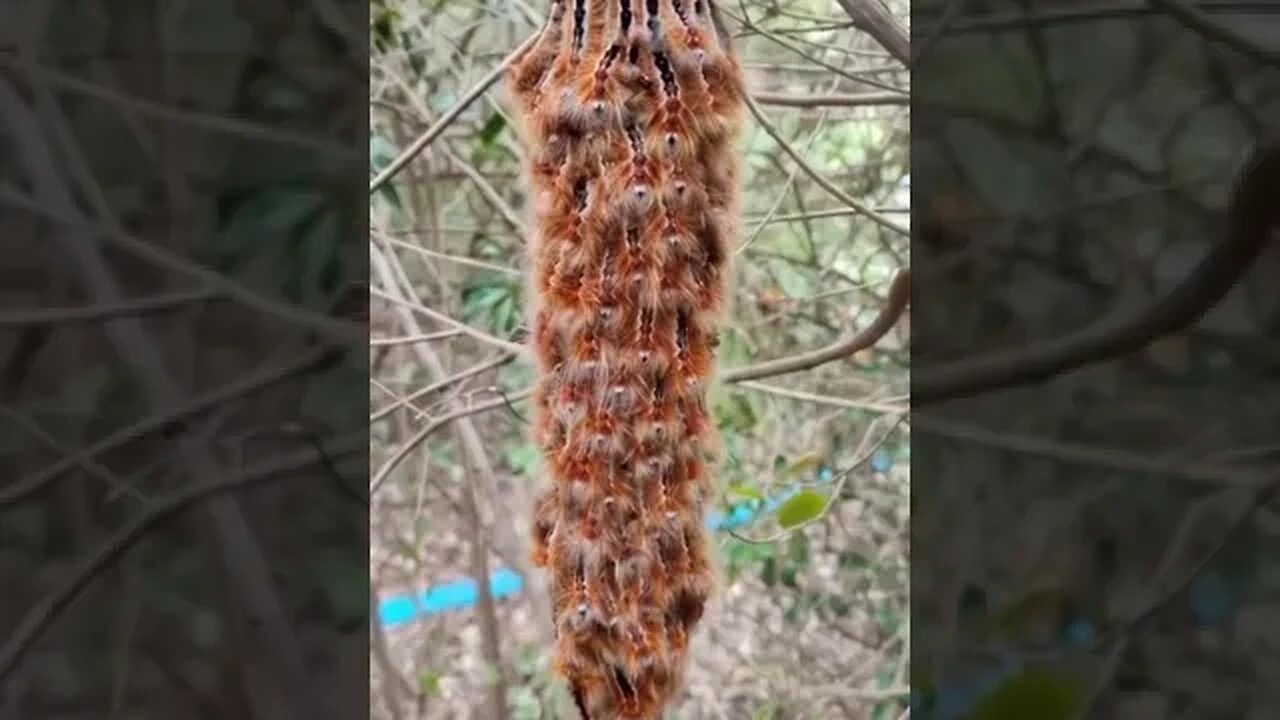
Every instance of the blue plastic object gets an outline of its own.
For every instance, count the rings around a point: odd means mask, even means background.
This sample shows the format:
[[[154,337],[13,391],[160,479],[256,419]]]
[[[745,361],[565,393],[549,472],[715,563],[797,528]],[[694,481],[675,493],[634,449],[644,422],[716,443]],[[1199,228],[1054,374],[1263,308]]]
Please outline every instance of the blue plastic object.
[[[405,625],[433,615],[473,607],[478,600],[478,585],[473,579],[465,579],[428,588],[415,594],[409,593],[383,598],[379,603],[378,613],[381,626],[390,629]],[[727,513],[718,510],[709,513],[706,521],[708,528],[714,531],[734,530],[749,524],[759,515],[773,512],[800,490],[794,488],[763,502],[758,501],[735,505]],[[509,569],[501,568],[490,575],[490,592],[496,600],[518,594],[523,589],[523,577]],[[818,483],[829,482],[833,477],[832,472],[818,472]],[[877,462],[877,467],[887,467],[887,461],[883,457]]]
[[[478,585],[473,579],[467,579],[436,586],[422,591],[415,595],[410,593],[385,598],[380,601],[378,610],[381,624],[389,629],[404,625],[426,617],[449,611],[465,609],[474,606],[478,599]],[[748,524],[760,513],[774,510],[793,494],[795,490],[761,504],[757,502],[754,508],[744,504],[733,507],[728,513],[716,511],[709,514],[707,524],[711,530],[736,529]],[[498,599],[518,594],[524,585],[521,576],[510,569],[502,568],[492,573],[490,579],[490,591],[494,598]]]
[[[477,602],[479,588],[474,580],[470,579],[441,585],[423,591],[415,595],[407,594],[385,598],[380,603],[379,612],[381,623],[385,628],[392,628],[412,622],[422,617],[473,606]],[[501,598],[517,594],[522,588],[523,580],[518,574],[508,569],[502,568],[490,575],[490,592],[496,598]]]

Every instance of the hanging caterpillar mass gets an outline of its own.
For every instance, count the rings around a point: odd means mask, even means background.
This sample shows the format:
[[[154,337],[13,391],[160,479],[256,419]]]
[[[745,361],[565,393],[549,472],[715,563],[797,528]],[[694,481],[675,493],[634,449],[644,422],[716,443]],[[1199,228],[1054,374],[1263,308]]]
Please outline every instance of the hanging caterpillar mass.
[[[736,234],[739,171],[734,146],[742,119],[744,82],[727,33],[709,0],[553,0],[542,34],[509,68],[509,89],[519,112],[533,218],[530,244],[531,341],[538,368],[533,431],[550,482],[533,509],[533,562],[548,574],[556,634],[555,662],[585,720],[658,719],[680,689],[689,641],[713,590],[714,572],[702,519],[711,493],[714,433],[706,402],[729,272],[727,247]]]

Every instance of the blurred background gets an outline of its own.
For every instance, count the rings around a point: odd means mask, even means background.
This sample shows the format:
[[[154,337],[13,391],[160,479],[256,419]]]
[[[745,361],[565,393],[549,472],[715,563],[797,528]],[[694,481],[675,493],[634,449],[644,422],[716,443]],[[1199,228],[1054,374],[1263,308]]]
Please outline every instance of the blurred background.
[[[526,561],[530,498],[543,482],[526,436],[531,365],[510,351],[524,334],[523,243],[526,215],[521,156],[501,84],[485,87],[506,56],[541,25],[547,6],[540,0],[413,0],[373,3],[370,106],[372,175],[430,130],[427,149],[371,197],[372,436],[371,568],[374,599],[372,718],[573,718],[548,669],[549,617],[541,580]],[[908,520],[907,329],[905,317],[876,347],[804,372],[717,387],[711,398],[722,441],[721,495],[711,519],[724,581],[714,607],[696,635],[686,691],[671,711],[672,718],[864,718],[896,720],[906,711],[908,646]],[[736,368],[829,345],[864,328],[883,309],[890,278],[908,263],[907,227],[909,218],[907,71],[904,62],[853,25],[863,5],[832,0],[722,2],[760,116],[748,115],[740,142],[744,163],[743,231],[735,258],[732,311],[722,332],[720,368]],[[894,1],[891,14],[905,27],[908,4]],[[851,199],[888,222],[877,223],[850,205]],[[488,594],[472,580],[492,576]]]
[[[1253,149],[1275,143],[1280,125],[1280,17],[1275,3],[1167,0],[1139,3],[916,0],[913,4],[912,170],[918,236],[913,248],[913,409],[912,582],[914,718],[1061,718],[1276,718],[1280,700],[1275,614],[1280,593],[1276,511],[1247,488],[1276,478],[1280,353],[1280,250],[1273,238],[1216,306],[1178,332],[1042,382],[941,403],[926,403],[922,392],[964,359],[1055,345],[1073,333],[1120,321],[1154,306],[1188,279],[1202,260],[1227,243],[1232,189]]]

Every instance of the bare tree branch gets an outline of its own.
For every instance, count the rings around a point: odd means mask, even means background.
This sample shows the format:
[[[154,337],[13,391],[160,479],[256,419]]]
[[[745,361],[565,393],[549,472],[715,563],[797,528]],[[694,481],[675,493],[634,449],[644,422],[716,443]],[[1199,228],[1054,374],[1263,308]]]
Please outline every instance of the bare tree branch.
[[[30,173],[36,199],[71,222],[63,242],[90,294],[102,304],[115,305],[123,300],[118,280],[88,232],[80,231],[79,213],[68,185],[77,185],[88,198],[98,223],[110,236],[127,238],[50,88],[37,82],[35,108],[28,109],[10,83],[0,83],[11,125],[21,129],[26,170]],[[258,680],[319,717],[328,717],[330,712],[307,693],[306,670],[293,629],[277,596],[270,571],[237,503],[221,498],[209,505],[204,516],[209,544],[221,564],[225,582],[231,583],[236,605],[255,641],[268,650],[245,672],[262,674]],[[106,323],[105,334],[142,385],[152,410],[182,405],[183,392],[148,335],[132,317],[122,316]],[[220,463],[201,439],[189,432],[179,435],[176,441],[185,466],[198,484],[212,484],[220,480]],[[69,179],[58,176],[54,147],[67,163]],[[158,249],[169,265],[189,269],[189,263]],[[219,274],[206,272],[225,286],[230,284]],[[271,700],[255,695],[255,704],[265,704]],[[53,137],[46,143],[44,129]]]
[[[138,315],[181,310],[195,304],[207,301],[218,296],[215,292],[208,290],[166,293],[149,297],[123,300],[119,303],[87,306],[79,308],[43,308],[5,313],[0,313],[0,327],[64,324],[98,321],[126,315]]]
[[[910,94],[889,92],[877,93],[823,95],[800,96],[757,92],[751,95],[760,104],[777,106],[805,108],[836,107],[906,106],[910,104]]]
[[[317,331],[327,337],[346,344],[361,342],[368,336],[364,324],[335,319],[290,303],[273,299],[234,281],[222,274],[199,265],[126,232],[118,227],[106,227],[78,216],[74,212],[55,209],[7,185],[0,185],[0,201],[42,217],[57,221],[70,230],[107,240],[134,255],[174,272],[201,280],[206,286],[224,296],[292,324]]]
[[[500,353],[491,359],[432,383],[371,414],[370,419],[371,424],[379,421],[396,410],[422,397],[468,379],[487,370],[501,366],[514,360],[516,356],[511,353]]]
[[[305,372],[338,356],[343,351],[333,348],[316,348],[290,361],[237,379],[221,387],[202,394],[177,407],[150,416],[143,420],[120,429],[86,447],[70,453],[39,472],[6,486],[0,494],[0,508],[16,503],[33,494],[64,473],[97,457],[167,427],[204,412]]]
[[[123,555],[153,527],[207,499],[273,479],[323,461],[323,454],[332,457],[364,451],[367,447],[367,437],[348,437],[321,453],[318,449],[310,449],[253,465],[238,475],[193,484],[157,501],[80,562],[60,586],[31,608],[13,628],[7,641],[0,649],[0,683],[7,679],[24,655],[48,628],[98,575]]]
[[[908,305],[910,298],[910,270],[904,269],[895,275],[889,290],[887,303],[869,326],[860,332],[824,348],[747,367],[724,372],[721,377],[724,382],[733,383],[766,378],[809,369],[836,360],[848,357],[875,344],[894,326]]]
[[[895,232],[905,237],[910,235],[907,228],[886,218],[870,207],[860,202],[836,186],[814,169],[807,162],[776,129],[763,113],[756,102],[746,95],[745,104],[762,128],[774,139],[788,156],[801,167],[805,173],[824,189],[860,214],[870,219],[878,225]]]
[[[1280,67],[1280,50],[1265,48],[1225,26],[1184,0],[1147,0],[1150,6],[1165,13],[1189,29],[1212,41],[1220,43],[1256,61],[1276,67]]]
[[[369,293],[400,307],[420,313],[433,320],[440,322],[458,330],[468,336],[487,344],[506,351],[518,354],[523,354],[525,350],[524,346],[514,342],[501,339],[456,320],[443,313],[370,286]]]
[[[905,29],[897,22],[880,0],[837,0],[857,28],[870,35],[897,60],[905,65],[910,65],[910,41]]]
[[[502,78],[508,67],[526,52],[542,33],[538,32],[531,35],[514,51],[460,99],[443,115],[385,168],[371,180],[369,190],[371,195],[395,176],[411,161],[424,150],[447,128],[455,121],[463,111],[478,99]]]
[[[1274,188],[1280,187],[1280,145],[1257,149],[1239,176],[1229,212],[1227,236],[1207,253],[1186,278],[1155,304],[1115,320],[1106,320],[1065,336],[1026,347],[931,368],[912,374],[912,402],[914,407],[1000,389],[1044,381],[1069,370],[1139,350],[1155,340],[1186,329],[1220,301],[1240,279],[1280,229],[1280,205],[1274,204]]]

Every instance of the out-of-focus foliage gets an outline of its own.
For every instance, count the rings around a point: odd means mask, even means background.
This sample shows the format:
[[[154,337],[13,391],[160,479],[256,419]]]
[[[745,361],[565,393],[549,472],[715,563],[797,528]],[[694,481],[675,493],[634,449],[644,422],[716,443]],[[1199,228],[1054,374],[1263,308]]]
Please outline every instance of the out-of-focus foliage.
[[[916,718],[1058,717],[1070,716],[1091,701],[1089,717],[1270,717],[1276,715],[1280,658],[1257,653],[1255,619],[1276,613],[1275,520],[1267,511],[1244,523],[1187,588],[1158,605],[1161,587],[1174,587],[1223,536],[1244,499],[1212,496],[1213,483],[1182,480],[1177,470],[1187,467],[1274,467],[1277,407],[1278,254],[1269,250],[1228,297],[1189,332],[1164,339],[1121,361],[1098,363],[1045,384],[914,416],[918,444],[912,538],[931,549],[914,556]],[[924,0],[913,5],[924,38],[946,27],[916,69],[913,168],[922,217],[935,228],[919,246],[913,352],[916,372],[966,353],[1019,347],[1067,334],[1125,310],[1152,305],[1224,237],[1224,205],[1235,173],[1255,144],[1275,139],[1280,122],[1280,72],[1165,16],[1106,3],[1029,5],[997,1],[951,13],[953,3]],[[1273,46],[1280,17],[1245,4],[1187,3],[1211,9],[1210,21],[1252,42]],[[1149,603],[1157,613],[1110,661],[1128,618]],[[997,347],[974,348],[973,337],[998,338]]]
[[[362,200],[350,181],[363,171],[363,104],[342,104],[363,87],[362,69],[332,59],[353,47],[332,35],[334,27],[360,27],[363,4],[331,2],[323,23],[309,4],[280,8],[228,0],[171,4],[86,0],[69,3],[6,3],[0,13],[0,188],[4,189],[0,290],[5,306],[0,338],[0,617],[0,705],[7,714],[69,718],[239,716],[258,714],[263,697],[296,703],[280,673],[289,660],[311,686],[304,702],[322,703],[347,716],[363,710],[337,704],[350,689],[336,648],[358,646],[369,609],[364,563],[363,453],[367,372],[358,323],[351,323],[351,351],[321,354],[313,323],[280,319],[325,314],[367,277]],[[319,443],[332,453],[328,468],[308,457]]]

